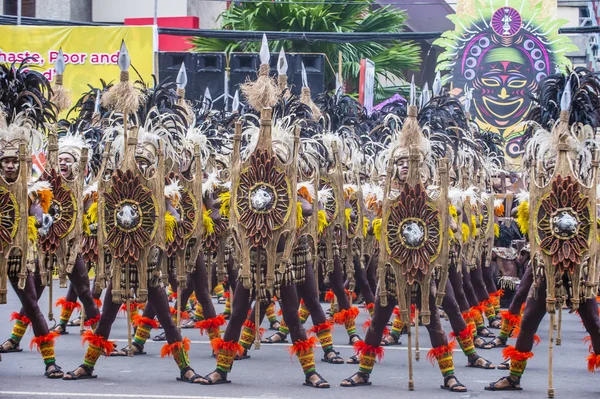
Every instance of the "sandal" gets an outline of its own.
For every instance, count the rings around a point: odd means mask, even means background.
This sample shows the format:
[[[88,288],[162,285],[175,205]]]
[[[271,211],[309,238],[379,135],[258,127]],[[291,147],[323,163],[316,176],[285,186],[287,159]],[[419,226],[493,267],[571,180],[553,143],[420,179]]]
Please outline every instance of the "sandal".
[[[500,363],[497,367],[498,370],[509,370],[510,368],[510,359],[508,359]]]
[[[196,320],[195,320],[191,318],[187,320],[182,320],[180,324],[180,328],[184,329],[188,329],[195,328]]]
[[[261,339],[261,343],[271,344],[276,343],[286,343],[288,342],[287,337],[287,335],[279,331],[274,334],[262,340]],[[274,340],[274,336],[275,338],[277,335],[281,339],[277,340]]]
[[[484,369],[489,370],[494,369],[497,367],[493,366],[492,362],[479,356],[472,362],[468,362],[467,366],[465,367],[473,368]],[[478,359],[482,359],[486,362],[482,365],[477,363]]]
[[[60,335],[68,335],[69,333],[66,329],[66,325],[59,324],[51,330],[54,332],[60,333],[58,334]]]
[[[199,379],[204,377],[194,372],[193,376],[189,378],[185,377],[185,374],[189,371],[195,371],[190,367],[186,367],[181,371],[180,376],[175,379],[178,381],[195,384],[193,383],[199,383]]]
[[[56,363],[51,363],[46,366],[46,370],[45,371],[44,376],[50,379],[61,379],[64,377],[64,373],[61,368],[61,367],[55,364]],[[50,367],[53,367],[53,370],[49,370]]]
[[[360,336],[357,334],[351,334],[349,337],[349,345],[354,345],[355,342],[358,341],[362,340]],[[356,341],[352,341],[355,340],[356,338]]]
[[[200,383],[202,385],[215,385],[231,383],[231,381],[226,379],[227,375],[227,373],[222,372],[218,370],[215,370],[214,372],[202,377],[205,381],[201,380]],[[219,374],[221,377],[221,379],[215,381],[209,378],[211,374],[215,373],[215,372]]]
[[[281,327],[281,323],[276,320],[269,326],[269,330],[274,331],[279,331],[279,327]]]
[[[146,353],[143,346],[135,342],[132,343],[133,349],[133,355],[136,356],[142,355],[146,355]],[[128,356],[128,347],[125,347],[119,350],[112,351],[109,356],[114,357],[121,357]]]
[[[235,359],[233,359],[237,361],[240,360],[248,359],[252,356],[248,355],[248,351],[249,350],[245,349],[242,355],[236,355]]]
[[[400,337],[393,334],[389,334],[382,340],[380,345],[383,346],[393,346],[400,345],[403,343],[400,341]],[[390,337],[393,339],[393,342],[388,342],[387,338]]]
[[[22,350],[17,342],[11,338],[8,338],[0,347],[0,353],[11,353],[22,352]],[[7,342],[11,344],[11,348],[9,349],[4,349],[4,344],[8,343]]]
[[[486,327],[482,327],[478,329],[477,330],[477,335],[481,337],[488,338],[494,338],[496,337],[494,333],[490,332]]]
[[[373,384],[369,381],[369,375],[365,373],[359,372],[357,372],[351,376],[350,377],[343,380],[342,382],[347,382],[350,384],[340,384],[341,387],[349,387],[368,386]],[[363,380],[362,382],[357,382],[352,379],[356,376],[360,376]]]
[[[494,347],[489,345],[491,345],[491,341],[489,342],[484,340],[480,337],[476,337],[474,341],[474,347],[478,349],[489,350],[493,348]],[[483,343],[478,343],[476,342],[477,338],[482,339]]]
[[[165,341],[167,340],[165,332],[163,330],[163,332],[153,338],[153,341]]]
[[[485,346],[489,346],[490,347],[481,348],[483,349],[502,348],[507,347],[507,346],[506,342],[499,337],[496,337],[490,341],[486,342]],[[497,343],[496,342],[497,339],[501,341],[500,342],[499,344]]]
[[[501,327],[501,319],[497,318],[492,318],[494,319],[490,320],[489,319],[488,328],[495,329],[500,329]]]
[[[305,381],[303,385],[308,386],[319,389],[323,389],[330,388],[330,386],[328,382],[319,374],[315,371],[313,371],[306,375]],[[315,374],[319,379],[317,382],[313,383],[310,381],[310,377],[314,376]]]
[[[81,319],[80,318],[76,318],[74,319],[69,321],[66,325],[68,327],[75,327],[80,326]]]
[[[454,374],[453,374],[446,376],[444,379],[444,385],[441,385],[440,388],[452,392],[462,393],[467,392],[466,386],[462,384]],[[448,386],[448,382],[452,379],[456,380],[456,384],[452,386]],[[465,388],[464,390],[460,390],[457,388]]]
[[[85,372],[86,373],[79,376],[75,375],[75,371],[70,371],[65,374],[72,378],[67,378],[63,377],[62,379],[65,380],[78,380],[89,379],[93,379],[97,378],[97,375],[92,374],[94,369],[83,364],[78,367],[82,368]]]
[[[324,362],[331,364],[344,364],[344,362],[343,358],[339,356],[339,352],[336,351],[332,349],[330,351],[326,352],[324,356],[321,360]],[[329,357],[327,356],[331,353],[335,354],[334,355],[334,356]]]
[[[360,364],[360,360],[357,355],[352,355],[346,362],[346,364]]]
[[[485,387],[485,390],[492,391],[521,391],[522,389],[521,387],[516,385],[520,385],[520,378],[516,380],[516,381],[511,378],[507,377],[503,377],[493,383],[490,383],[489,385]],[[505,387],[500,388],[496,386],[499,382],[504,381],[502,380],[507,380],[509,383],[509,385]]]

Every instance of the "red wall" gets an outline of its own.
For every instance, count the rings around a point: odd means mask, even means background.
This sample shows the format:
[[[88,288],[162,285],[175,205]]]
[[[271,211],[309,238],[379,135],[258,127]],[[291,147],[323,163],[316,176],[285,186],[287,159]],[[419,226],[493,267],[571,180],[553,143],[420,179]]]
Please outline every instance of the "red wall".
[[[192,46],[188,41],[191,37],[159,34],[159,51],[167,51],[178,52],[191,50]],[[199,29],[199,17],[185,16],[187,17],[160,17],[157,21],[159,27],[172,28],[176,28]],[[155,19],[151,18],[127,18],[123,21],[125,25],[153,25]]]

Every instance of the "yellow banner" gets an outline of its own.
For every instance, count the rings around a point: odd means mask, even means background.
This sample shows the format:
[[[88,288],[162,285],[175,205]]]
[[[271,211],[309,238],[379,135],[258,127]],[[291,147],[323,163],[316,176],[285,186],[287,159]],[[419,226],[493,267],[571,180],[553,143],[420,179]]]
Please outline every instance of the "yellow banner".
[[[131,57],[131,63],[146,83],[151,82],[154,62],[154,37],[153,26],[143,26],[54,27],[46,26],[0,26],[0,63],[19,63],[28,57],[32,57],[29,61],[31,67],[40,71],[52,82],[56,75],[55,64],[59,49],[62,48],[66,62],[64,77],[64,86],[71,91],[73,100],[78,99],[81,94],[89,90],[88,84],[99,88],[101,78],[107,82],[119,80],[119,69],[117,63],[121,41],[124,40]],[[138,76],[132,67],[130,74],[132,80],[137,80]]]

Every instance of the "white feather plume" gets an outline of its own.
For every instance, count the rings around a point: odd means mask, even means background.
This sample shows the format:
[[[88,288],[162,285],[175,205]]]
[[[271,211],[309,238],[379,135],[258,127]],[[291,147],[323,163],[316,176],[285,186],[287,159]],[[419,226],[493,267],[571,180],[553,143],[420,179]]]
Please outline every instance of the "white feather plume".
[[[164,194],[165,198],[177,200],[180,198],[181,192],[181,188],[182,188],[178,179],[173,179],[170,184],[165,186],[164,189]]]
[[[52,190],[51,182],[47,181],[38,180],[38,181],[28,184],[28,195],[31,195],[43,190],[53,191]]]

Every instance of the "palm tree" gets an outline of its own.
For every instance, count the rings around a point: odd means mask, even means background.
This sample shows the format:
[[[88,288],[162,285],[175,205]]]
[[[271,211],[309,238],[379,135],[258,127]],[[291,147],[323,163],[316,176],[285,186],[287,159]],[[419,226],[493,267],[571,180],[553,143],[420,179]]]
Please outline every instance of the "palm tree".
[[[258,0],[254,2],[233,3],[220,17],[222,29],[231,30],[299,32],[361,32],[386,33],[402,31],[406,17],[404,12],[388,6],[384,7],[374,6],[374,0],[278,0]],[[338,53],[342,52],[343,60],[342,73],[347,86],[356,90],[360,68],[360,60],[367,57],[376,63],[376,99],[384,99],[398,91],[398,87],[384,87],[382,81],[398,82],[404,79],[403,71],[417,68],[420,63],[420,48],[416,43],[385,40],[349,43],[320,42],[310,43],[304,40],[286,40],[271,42],[271,49],[275,51],[282,47],[289,52],[301,52],[324,53],[328,59],[325,78],[329,88],[335,85],[334,65],[337,65]],[[194,51],[213,52],[258,52],[261,42],[241,42],[230,40],[197,37],[192,40]]]

